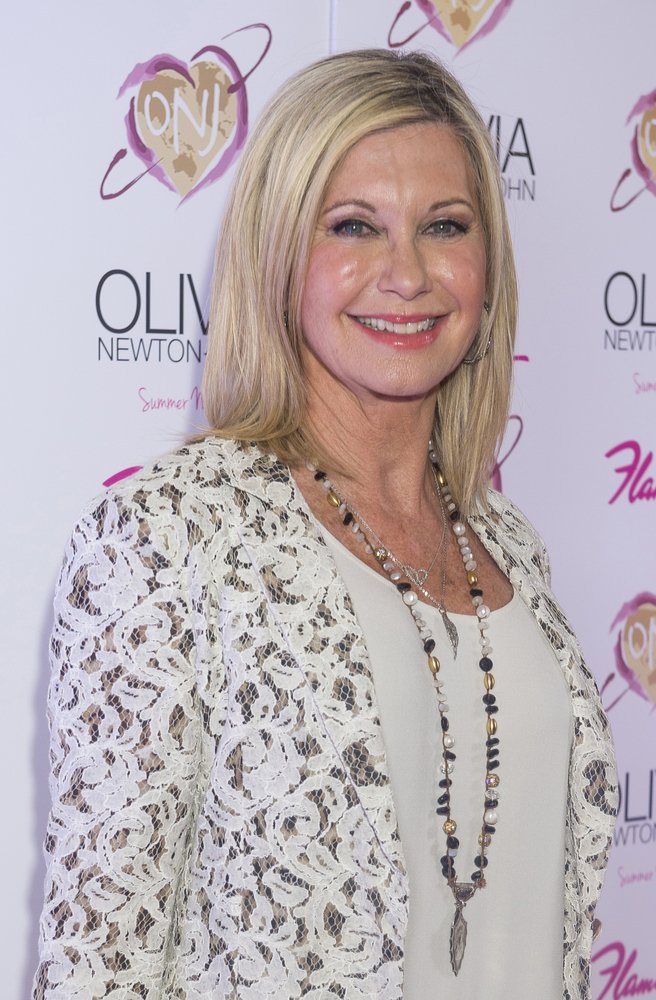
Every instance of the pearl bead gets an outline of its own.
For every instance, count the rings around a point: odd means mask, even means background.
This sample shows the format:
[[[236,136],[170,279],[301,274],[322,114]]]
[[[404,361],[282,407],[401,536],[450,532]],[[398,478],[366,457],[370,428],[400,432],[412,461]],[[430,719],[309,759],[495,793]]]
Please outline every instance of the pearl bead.
[[[447,509],[450,513],[451,512],[456,509],[456,504],[452,501],[447,504]]]
[[[343,502],[339,505],[338,511],[342,516],[346,513],[347,509],[347,505]]]
[[[484,656],[488,656],[493,650],[491,645],[487,644],[486,644],[482,646],[481,651],[481,655]]]
[[[464,535],[458,538],[458,544],[462,547],[464,547],[468,545],[468,539]]]
[[[332,485],[331,481],[327,478],[326,478],[322,480],[322,486],[324,490],[328,491],[332,489]]]
[[[418,599],[417,595],[413,590],[408,590],[403,593],[402,597],[403,601],[407,606],[411,606],[417,603]]]
[[[440,713],[447,713],[450,711],[450,707],[448,703],[445,700],[439,703],[439,709]]]
[[[479,606],[483,603],[483,599],[481,596],[477,596],[472,599],[472,603],[475,608]]]
[[[477,564],[475,560],[473,559],[469,559],[469,560],[465,562],[465,569],[468,571],[473,571],[477,568]]]
[[[479,619],[484,619],[488,617],[490,613],[490,610],[488,606],[483,604],[476,609],[476,613]]]
[[[442,762],[440,766],[440,771],[445,774],[450,774],[453,770],[453,762]]]
[[[454,746],[455,742],[454,738],[450,734],[445,734],[443,741],[444,745],[447,749],[451,749]]]
[[[454,857],[456,857],[458,853],[458,849],[456,848],[447,848],[446,852],[448,857],[456,858]]]
[[[494,826],[498,821],[498,815],[495,809],[489,809],[485,811],[484,816],[485,824]]]
[[[473,555],[471,548],[467,545],[464,545],[461,549],[461,555],[464,560],[472,557]]]
[[[370,543],[366,543],[364,547],[365,552],[370,556],[373,552],[373,548]]]
[[[433,634],[431,630],[429,629],[423,629],[420,631],[420,635],[422,639],[426,639],[431,638]]]
[[[453,523],[453,529],[455,536],[459,537],[464,535],[466,530],[465,526],[461,521],[457,521]]]
[[[309,461],[306,462],[306,467],[309,471],[313,473],[317,471],[317,469],[316,465],[315,465]]]
[[[421,615],[421,609],[416,607],[411,609],[411,613],[414,618],[416,619],[420,619]]]
[[[362,531],[358,531],[357,536],[356,535],[358,542],[363,543],[366,541],[366,537]]]
[[[394,570],[394,564],[392,561],[388,560],[383,563],[383,569],[388,573]]]
[[[360,531],[360,526],[357,521],[355,521],[350,525],[352,533],[356,534],[357,535]]]

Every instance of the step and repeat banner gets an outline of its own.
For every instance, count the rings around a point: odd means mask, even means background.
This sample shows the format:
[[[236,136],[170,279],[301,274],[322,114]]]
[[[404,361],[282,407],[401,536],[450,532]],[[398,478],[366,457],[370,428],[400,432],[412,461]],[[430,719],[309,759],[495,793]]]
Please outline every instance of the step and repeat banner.
[[[208,283],[220,214],[252,122],[273,90],[293,71],[330,52],[369,46],[428,50],[446,62],[466,86],[487,123],[498,154],[518,262],[521,304],[513,411],[495,474],[496,483],[523,508],[550,545],[555,591],[570,614],[603,694],[617,743],[621,806],[606,886],[597,913],[605,925],[593,951],[593,997],[598,1000],[656,994],[656,564],[656,117],[655,6],[651,0],[447,0],[151,0],[95,5],[39,0],[9,13],[2,44],[7,142],[2,160],[4,485],[3,496],[3,835],[3,995],[29,997],[44,872],[41,849],[48,807],[45,702],[51,594],[68,531],[84,501],[204,426],[200,379],[207,341]]]

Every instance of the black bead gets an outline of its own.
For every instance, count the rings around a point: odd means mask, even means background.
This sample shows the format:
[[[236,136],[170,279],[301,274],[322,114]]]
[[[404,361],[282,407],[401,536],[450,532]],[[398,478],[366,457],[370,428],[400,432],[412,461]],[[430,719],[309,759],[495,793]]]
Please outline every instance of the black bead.
[[[453,835],[449,835],[447,838],[447,847],[451,849],[457,849],[459,846],[459,839]]]
[[[493,666],[492,660],[487,656],[482,658],[479,662],[480,667],[484,672],[488,672],[492,670]]]
[[[488,866],[488,858],[484,856],[478,856],[474,860],[474,864],[479,868]]]
[[[449,801],[449,794],[445,792],[442,795],[438,797],[437,801],[438,805],[442,805],[447,802]]]
[[[317,470],[314,474],[314,478],[317,482],[326,478],[326,473],[320,470]]]
[[[459,512],[457,510],[453,510],[455,511],[450,512],[449,516],[451,520],[455,522],[455,521],[459,520],[460,516]]]
[[[442,715],[440,720],[441,724],[441,727],[444,732],[448,731],[449,727],[449,725],[448,718],[444,715]]]
[[[447,855],[445,854],[440,858],[440,862],[443,867],[447,867],[448,866],[452,863],[452,859]]]
[[[446,816],[450,813],[450,808],[447,804],[443,806],[438,806],[436,809],[436,815],[442,815]]]
[[[349,512],[348,510],[344,516],[343,521],[344,525],[348,525],[354,520],[353,515],[350,511]]]
[[[471,881],[472,881],[476,882],[481,880],[483,876],[482,875],[482,871],[478,870],[474,872],[473,872],[471,876]]]
[[[456,759],[456,754],[449,750],[444,751],[444,756],[447,760],[451,761],[455,761]]]
[[[484,704],[488,705],[492,705],[496,703],[496,697],[490,693],[486,693],[482,699]]]
[[[431,637],[424,642],[424,652],[428,654],[432,653],[435,647],[435,642]]]
[[[487,705],[485,709],[485,712],[489,715],[493,715],[497,713],[499,709],[497,705]]]
[[[499,759],[494,759],[496,760],[492,760],[488,761],[487,766],[488,770],[492,771],[493,770],[499,767]]]
[[[450,778],[446,777],[445,778],[440,780],[438,784],[438,787],[445,788],[447,788],[451,786],[452,782]]]
[[[484,805],[486,809],[494,809],[498,806],[496,800],[485,800]]]
[[[400,593],[404,593],[411,589],[411,585],[407,582],[404,582],[396,584],[397,589]]]
[[[500,741],[498,737],[491,737],[486,740],[486,746],[489,747],[493,747],[498,745]]]
[[[483,591],[479,588],[471,588],[469,592],[471,597],[483,596]]]
[[[496,828],[493,826],[487,824],[483,826],[483,832],[493,835],[496,831]]]
[[[499,750],[495,748],[487,752],[486,756],[488,762],[496,760],[499,754]]]

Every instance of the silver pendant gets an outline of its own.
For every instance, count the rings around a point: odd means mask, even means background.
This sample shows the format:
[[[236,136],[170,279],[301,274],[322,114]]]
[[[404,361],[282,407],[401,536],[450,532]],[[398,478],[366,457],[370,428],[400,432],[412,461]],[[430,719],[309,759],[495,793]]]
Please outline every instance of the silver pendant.
[[[450,959],[453,972],[456,977],[459,973],[464,955],[467,939],[467,923],[463,914],[464,907],[469,899],[473,896],[476,887],[471,883],[456,883],[453,887],[453,891],[456,902],[456,908],[450,935]]]
[[[415,575],[415,581],[418,586],[422,587],[426,580],[428,576],[428,570],[424,569],[417,569]]]
[[[457,658],[457,654],[459,639],[458,631],[455,625],[448,616],[446,610],[442,605],[439,609],[446,632],[452,646],[454,655],[454,659]]]

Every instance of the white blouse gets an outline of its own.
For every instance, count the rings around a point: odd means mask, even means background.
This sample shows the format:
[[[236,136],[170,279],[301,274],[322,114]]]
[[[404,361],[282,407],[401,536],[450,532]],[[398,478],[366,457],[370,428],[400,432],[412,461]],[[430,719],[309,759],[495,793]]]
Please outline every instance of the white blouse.
[[[404,1000],[561,1000],[563,993],[564,840],[569,752],[572,739],[572,713],[569,692],[552,650],[531,613],[516,593],[506,606],[491,613],[489,632],[499,710],[497,715],[500,757],[498,823],[489,852],[485,889],[478,891],[463,911],[468,925],[467,945],[459,977],[454,977],[449,960],[449,935],[454,912],[453,897],[442,876],[439,861],[446,849],[442,818],[435,814],[441,743],[435,694],[417,629],[395,588],[328,533],[324,535],[351,596],[370,656],[410,892],[409,924],[405,945]],[[460,634],[456,660],[437,609],[422,604],[425,619],[432,630],[450,708],[450,728],[456,755],[451,800],[460,846],[455,865],[460,881],[471,880],[481,827],[485,766],[485,722],[479,636],[474,615],[450,615]]]

